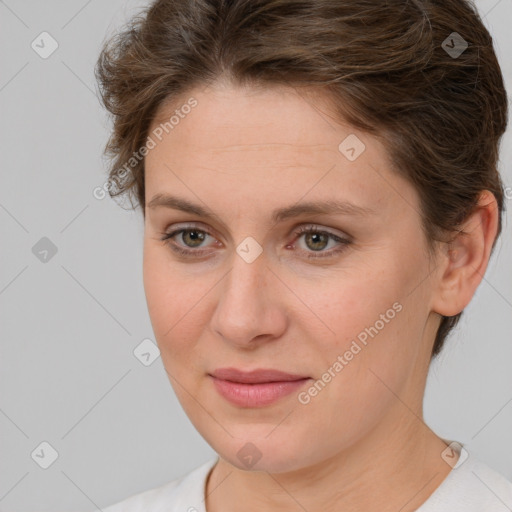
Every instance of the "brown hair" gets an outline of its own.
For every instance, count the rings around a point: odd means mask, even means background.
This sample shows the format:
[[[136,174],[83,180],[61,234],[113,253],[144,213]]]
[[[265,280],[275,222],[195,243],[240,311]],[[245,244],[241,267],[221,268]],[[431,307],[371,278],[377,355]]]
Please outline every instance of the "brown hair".
[[[447,234],[454,234],[476,206],[479,193],[486,188],[495,195],[499,210],[499,226],[493,249],[501,230],[504,205],[504,190],[497,168],[500,139],[507,126],[508,103],[502,75],[493,47],[492,37],[484,26],[475,6],[467,0],[388,0],[382,3],[371,0],[157,0],[129,21],[126,27],[104,44],[95,69],[103,104],[113,117],[113,131],[104,151],[112,159],[109,171],[109,191],[111,198],[129,191],[130,201],[133,193],[145,216],[144,158],[132,159],[146,143],[150,126],[161,106],[180,97],[197,86],[204,86],[227,77],[233,83],[266,86],[317,87],[332,101],[339,119],[382,139],[395,169],[414,185],[420,196],[423,227],[430,249]],[[463,312],[451,317],[442,317],[433,347],[432,358],[439,353],[446,337]],[[118,178],[131,160],[127,180]]]

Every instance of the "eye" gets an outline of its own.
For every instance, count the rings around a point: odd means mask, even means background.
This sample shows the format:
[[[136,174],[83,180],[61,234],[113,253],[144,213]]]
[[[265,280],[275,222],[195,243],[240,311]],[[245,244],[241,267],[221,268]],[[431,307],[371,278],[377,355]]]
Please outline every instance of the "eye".
[[[294,241],[303,237],[306,248],[299,251],[305,254],[306,258],[325,258],[334,256],[344,251],[351,242],[348,238],[343,238],[330,232],[316,228],[315,226],[302,226],[294,232],[296,238]],[[189,227],[182,227],[167,233],[163,233],[161,240],[167,245],[176,253],[185,256],[196,257],[200,257],[211,251],[204,250],[201,246],[209,236],[218,244],[215,238],[206,231],[193,226]],[[328,246],[330,241],[336,242],[338,245],[327,251],[323,250]],[[179,235],[178,239],[181,243],[173,239]]]
[[[196,250],[206,238],[211,236],[208,232],[195,227],[183,227],[168,233],[164,233],[161,240],[175,252],[182,255],[189,256],[189,255],[200,256],[204,254],[205,250]],[[173,240],[178,235],[182,235],[178,238],[184,243],[184,246],[178,244]]]
[[[330,232],[316,228],[315,226],[302,226],[295,232],[295,236],[299,238],[304,237],[304,242],[306,246],[306,252],[310,253],[305,255],[308,258],[322,258],[331,257],[344,251],[351,242],[349,239],[340,237]],[[338,243],[338,246],[328,251],[323,251],[328,245],[330,240]],[[308,251],[309,248],[312,252]]]

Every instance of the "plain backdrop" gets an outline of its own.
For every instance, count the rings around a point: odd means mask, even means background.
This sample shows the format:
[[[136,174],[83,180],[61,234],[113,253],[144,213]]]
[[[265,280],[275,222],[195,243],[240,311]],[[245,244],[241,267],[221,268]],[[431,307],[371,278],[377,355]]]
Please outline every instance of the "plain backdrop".
[[[93,68],[103,41],[129,18],[146,2],[85,0],[60,1],[0,0],[0,120],[1,168],[0,211],[2,247],[0,269],[0,511],[91,511],[181,476],[216,455],[190,423],[177,401],[159,357],[147,367],[133,353],[143,340],[155,341],[147,311],[142,280],[142,214],[123,209],[108,197],[97,199],[92,192],[106,181],[106,165],[102,152],[111,125],[97,98]],[[509,191],[504,231],[482,283],[440,358],[432,364],[425,399],[425,420],[441,437],[462,442],[479,458],[512,480],[512,239],[511,226],[512,180],[512,137],[510,128],[502,143],[500,168]],[[480,0],[476,3],[493,37],[509,92],[512,88],[512,1]],[[59,47],[46,59],[31,46],[44,31],[52,37],[38,51],[48,51],[55,40]],[[59,456],[46,470],[41,465],[50,461],[54,450]]]

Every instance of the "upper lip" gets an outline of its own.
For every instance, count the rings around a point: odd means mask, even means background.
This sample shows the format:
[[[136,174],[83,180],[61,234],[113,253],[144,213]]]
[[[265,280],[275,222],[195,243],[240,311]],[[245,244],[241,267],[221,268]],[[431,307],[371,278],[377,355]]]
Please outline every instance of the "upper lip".
[[[214,371],[210,375],[216,378],[239,383],[263,383],[272,382],[295,381],[310,378],[306,376],[288,373],[277,370],[269,369],[257,369],[250,371],[244,371],[231,367],[229,368],[221,368]]]

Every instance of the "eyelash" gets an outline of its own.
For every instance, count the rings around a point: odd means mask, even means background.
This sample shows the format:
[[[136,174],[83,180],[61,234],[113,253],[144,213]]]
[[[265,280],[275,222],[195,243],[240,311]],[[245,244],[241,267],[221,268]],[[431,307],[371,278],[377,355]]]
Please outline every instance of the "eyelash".
[[[320,230],[314,227],[308,226],[301,226],[293,233],[297,238],[304,234],[321,234],[326,235],[341,245],[336,248],[326,252],[310,253],[306,256],[309,259],[315,259],[332,257],[341,253],[352,243],[349,239],[342,238],[327,231]],[[183,256],[192,256],[201,257],[207,251],[203,250],[184,249],[174,243],[171,239],[178,234],[190,231],[197,231],[212,236],[208,231],[193,227],[186,228],[181,228],[168,233],[162,233],[162,237],[160,240],[170,247],[175,252]]]

